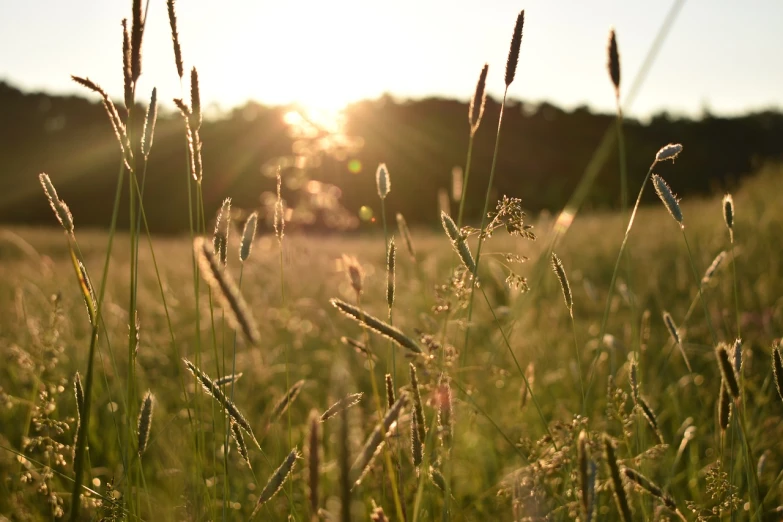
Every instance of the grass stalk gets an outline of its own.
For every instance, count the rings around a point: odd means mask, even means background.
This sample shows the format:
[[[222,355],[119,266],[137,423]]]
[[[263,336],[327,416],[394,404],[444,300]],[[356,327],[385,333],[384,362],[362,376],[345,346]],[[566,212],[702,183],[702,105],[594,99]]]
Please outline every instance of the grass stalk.
[[[105,257],[98,299],[96,305],[95,321],[92,326],[88,356],[88,364],[84,387],[84,413],[79,427],[77,447],[75,451],[74,466],[74,482],[72,492],[72,501],[70,515],[70,522],[77,522],[79,518],[83,480],[84,464],[87,442],[89,435],[89,425],[91,413],[92,391],[94,368],[94,359],[95,351],[98,340],[98,328],[102,315],[102,307],[105,295],[112,250],[116,227],[125,169],[124,160],[120,165],[109,231],[107,250]]]
[[[463,345],[463,350],[460,357],[462,366],[468,355],[468,351],[470,337],[471,325],[473,310],[476,277],[478,276],[478,271],[480,260],[484,229],[487,224],[487,217],[496,167],[504,111],[507,97],[508,87],[505,88],[501,106],[498,123],[491,167],[490,172],[481,219],[480,228],[482,235],[479,236],[475,259],[476,273],[473,274],[473,279],[471,283],[471,289],[468,303],[467,322]]]

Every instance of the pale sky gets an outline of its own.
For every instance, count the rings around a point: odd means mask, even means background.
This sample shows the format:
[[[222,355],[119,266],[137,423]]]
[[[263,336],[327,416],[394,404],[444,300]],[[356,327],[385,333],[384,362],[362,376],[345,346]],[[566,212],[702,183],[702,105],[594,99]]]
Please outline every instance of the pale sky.
[[[488,92],[497,98],[502,95],[504,70],[510,37],[518,10],[525,9],[526,19],[518,72],[509,96],[530,101],[548,101],[569,109],[584,104],[599,110],[613,111],[614,97],[606,69],[606,45],[609,28],[615,26],[621,55],[623,87],[627,90],[671,4],[669,0],[276,0],[178,0],[177,7],[185,67],[198,66],[203,102],[228,109],[251,99],[267,104],[299,103],[329,107],[386,93],[403,98],[437,96],[468,100],[484,61],[490,64]],[[714,113],[728,115],[755,109],[783,108],[783,0],[687,0],[629,114],[641,118],[664,109],[677,114],[699,115],[705,106]],[[122,99],[121,44],[121,18],[130,16],[130,0],[2,0],[0,7],[0,78],[24,89],[73,94],[85,92],[68,80],[71,74],[89,76],[117,99]],[[175,68],[165,0],[151,0],[143,47],[143,72],[137,96],[144,100],[154,85],[163,101],[181,95]]]

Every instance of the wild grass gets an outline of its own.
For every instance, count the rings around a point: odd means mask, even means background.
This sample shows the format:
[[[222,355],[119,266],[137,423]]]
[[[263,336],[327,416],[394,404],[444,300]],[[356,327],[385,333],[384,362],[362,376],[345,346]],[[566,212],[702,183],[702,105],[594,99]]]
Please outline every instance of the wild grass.
[[[201,164],[201,100],[197,69],[190,68],[190,102],[175,101],[183,117],[183,188],[190,194],[190,238],[155,238],[146,229],[143,189],[158,103],[155,89],[146,113],[134,108],[136,82],[141,72],[145,14],[137,0],[123,29],[124,114],[94,81],[73,79],[100,95],[120,147],[117,201],[106,232],[83,230],[56,191],[57,173],[41,174],[41,185],[63,230],[5,229],[0,240],[0,350],[5,362],[0,371],[0,513],[12,519],[203,520],[434,520],[647,520],[778,519],[783,501],[783,367],[778,339],[783,318],[782,210],[778,200],[779,167],[769,166],[729,196],[678,200],[654,167],[687,152],[687,144],[662,144],[647,173],[624,172],[618,40],[611,33],[608,67],[619,110],[615,128],[623,178],[620,213],[576,214],[572,206],[556,220],[524,215],[524,201],[507,194],[489,211],[502,128],[499,120],[486,194],[467,186],[472,160],[469,146],[457,221],[446,212],[433,216],[431,229],[410,229],[394,208],[393,175],[381,164],[375,178],[383,214],[383,235],[318,238],[287,227],[283,169],[277,172],[277,198],[269,217],[247,209],[241,235],[227,199],[209,237],[201,183],[207,175]],[[471,140],[479,130],[487,85],[497,81],[484,66],[472,98],[466,128]],[[507,90],[521,69],[523,11],[513,29],[504,83]],[[117,211],[127,181],[131,229],[116,231]],[[184,76],[173,0],[168,3],[178,77]],[[485,205],[478,229],[463,222],[466,199]],[[649,179],[665,205],[641,205]],[[632,213],[626,215],[625,190],[642,181]],[[397,213],[398,235],[386,226],[386,211]],[[141,136],[132,134],[134,116],[145,120]],[[261,228],[264,216],[272,219],[273,229]],[[396,256],[401,241],[408,256]],[[692,316],[698,300],[704,313]],[[346,274],[333,269],[340,259]],[[676,164],[670,182],[677,187]]]

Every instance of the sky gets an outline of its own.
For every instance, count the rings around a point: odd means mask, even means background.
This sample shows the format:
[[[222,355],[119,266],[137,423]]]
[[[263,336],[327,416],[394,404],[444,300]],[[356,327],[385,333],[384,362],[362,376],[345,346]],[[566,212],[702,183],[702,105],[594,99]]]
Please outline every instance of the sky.
[[[609,28],[616,29],[620,52],[624,93],[628,90],[674,0],[393,0],[180,0],[176,3],[185,68],[198,67],[203,104],[218,112],[252,100],[271,105],[299,103],[307,107],[330,109],[358,99],[376,98],[385,93],[401,98],[442,97],[469,100],[483,63],[489,63],[488,94],[502,98],[505,61],[517,13],[524,8],[526,15],[518,72],[508,96],[532,102],[547,101],[568,109],[583,105],[602,111],[614,111],[614,95],[606,69],[606,47]],[[697,116],[708,110],[713,114],[730,115],[771,108],[783,109],[783,0],[689,0],[684,3],[652,68],[626,115],[644,118],[661,111]],[[71,74],[90,77],[117,99],[122,99],[121,19],[131,15],[130,0],[28,0],[2,2],[0,9],[0,78],[23,89],[63,94],[84,94],[83,89],[69,81]],[[136,93],[143,100],[155,85],[162,101],[181,96],[181,88],[175,67],[165,0],[150,0],[143,46],[143,73]]]

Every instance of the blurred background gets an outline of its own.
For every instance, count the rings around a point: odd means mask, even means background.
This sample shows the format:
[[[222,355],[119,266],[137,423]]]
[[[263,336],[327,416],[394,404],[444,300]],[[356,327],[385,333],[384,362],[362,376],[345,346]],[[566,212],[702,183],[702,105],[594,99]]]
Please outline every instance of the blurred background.
[[[375,170],[380,162],[387,163],[393,186],[387,204],[413,224],[438,226],[437,208],[457,196],[453,181],[464,167],[469,134],[468,104],[484,62],[489,64],[487,107],[476,140],[466,210],[469,220],[478,220],[491,162],[509,40],[518,10],[525,8],[526,19],[518,72],[509,92],[498,161],[495,196],[519,197],[531,212],[560,210],[574,191],[605,133],[615,126],[615,94],[606,69],[608,30],[616,28],[622,67],[621,102],[624,108],[630,191],[634,194],[657,150],[667,142],[683,142],[685,150],[668,179],[679,196],[720,192],[767,163],[783,161],[783,31],[783,1],[756,0],[739,5],[728,0],[698,0],[667,2],[493,0],[487,2],[402,0],[392,3],[351,0],[282,2],[181,0],[177,5],[185,68],[198,67],[206,119],[202,128],[205,207],[214,211],[225,196],[233,197],[234,208],[271,210],[277,165],[281,167],[292,226],[305,230],[366,230],[378,227]],[[37,173],[48,172],[81,227],[106,227],[111,211],[121,154],[101,103],[70,80],[70,74],[86,76],[103,86],[122,107],[121,18],[130,17],[128,1],[6,2],[0,9],[0,219],[2,223],[56,225],[38,183]],[[189,93],[176,74],[165,0],[149,1],[143,47],[143,70],[135,101],[142,107],[156,86],[161,109],[146,178],[145,207],[150,226],[159,233],[180,233],[188,228],[184,125],[171,100]],[[620,203],[619,166],[614,147],[584,203],[589,210],[615,209]]]

